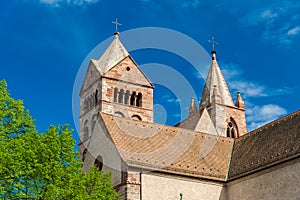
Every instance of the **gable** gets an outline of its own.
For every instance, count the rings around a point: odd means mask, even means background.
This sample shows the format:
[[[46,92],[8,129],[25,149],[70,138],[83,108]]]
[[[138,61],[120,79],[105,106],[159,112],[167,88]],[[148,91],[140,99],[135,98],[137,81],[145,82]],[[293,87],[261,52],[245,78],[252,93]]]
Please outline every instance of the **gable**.
[[[107,72],[102,75],[105,77],[115,79],[143,86],[152,87],[153,89],[153,85],[143,72],[141,70],[131,57],[132,56],[128,56],[122,60]]]
[[[80,92],[80,96],[82,96],[84,92],[85,91],[93,85],[96,81],[100,80],[101,77],[99,72],[95,66],[93,62],[93,60],[91,60],[89,64],[89,66],[85,75],[85,76]]]
[[[218,135],[217,131],[214,124],[213,123],[206,108],[204,108],[202,113],[201,114],[200,118],[194,130],[197,131],[214,135]]]

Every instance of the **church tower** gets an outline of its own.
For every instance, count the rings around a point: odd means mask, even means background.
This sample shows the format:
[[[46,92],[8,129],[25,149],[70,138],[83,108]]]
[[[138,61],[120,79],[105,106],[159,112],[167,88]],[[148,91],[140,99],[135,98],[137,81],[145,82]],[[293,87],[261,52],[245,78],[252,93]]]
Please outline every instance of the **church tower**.
[[[212,52],[212,62],[207,76],[205,85],[202,94],[199,110],[196,107],[194,98],[192,98],[191,103],[189,110],[189,116],[183,121],[176,125],[176,126],[201,132],[205,133],[227,137],[236,138],[245,134],[246,134],[246,122],[244,104],[240,92],[238,92],[236,101],[235,105],[234,103],[223,75],[217,62],[216,57],[216,52],[214,49]]]
[[[99,112],[111,114],[121,117],[129,118],[142,121],[153,122],[153,84],[148,79],[127,51],[119,39],[119,33],[115,31],[113,41],[99,59],[91,59],[85,77],[80,93],[80,134],[81,142],[83,143],[87,142],[93,131]]]
[[[229,137],[236,138],[242,135],[246,134],[246,124],[244,104],[240,92],[238,92],[237,96],[236,103],[234,104],[229,90],[223,75],[217,62],[216,55],[216,51],[214,50],[210,53],[212,53],[212,62],[206,79],[206,83],[204,87],[200,104],[200,112],[206,109],[217,131],[218,135]]]

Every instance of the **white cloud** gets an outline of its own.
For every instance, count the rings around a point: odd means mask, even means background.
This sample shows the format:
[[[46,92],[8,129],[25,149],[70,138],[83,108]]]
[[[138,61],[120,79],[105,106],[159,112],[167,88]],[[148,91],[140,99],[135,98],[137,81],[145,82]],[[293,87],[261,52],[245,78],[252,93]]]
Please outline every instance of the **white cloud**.
[[[270,20],[275,18],[279,15],[278,14],[268,9],[268,10],[263,11],[260,16],[262,19]]]
[[[238,65],[232,63],[230,64],[221,64],[221,66],[224,66],[222,71],[225,78],[232,93],[235,93],[236,91],[240,91],[245,102],[246,110],[247,122],[247,126],[248,132],[259,127],[278,118],[287,113],[287,111],[282,107],[278,105],[274,104],[259,105],[251,103],[255,101],[255,98],[263,98],[284,95],[292,93],[293,91],[292,89],[284,87],[282,88],[278,88],[274,89],[262,84],[252,81],[248,80],[243,76],[243,72]]]
[[[265,85],[263,85],[254,81],[248,80],[243,77],[243,72],[238,65],[232,63],[230,64],[222,64],[220,65],[224,67],[223,68],[222,72],[226,80],[231,91],[235,93],[235,92],[240,91],[242,94],[244,98],[252,98],[263,97],[278,96],[282,95],[291,94],[293,91],[293,89],[285,87],[279,88],[271,88]]]
[[[237,91],[241,91],[246,97],[264,97],[269,95],[266,92],[265,87],[261,85],[254,82],[248,81],[230,81],[229,84],[230,88]]]
[[[78,6],[83,6],[87,5],[94,4],[98,3],[100,0],[39,0],[40,2],[40,3],[48,5],[54,7],[59,7],[63,5]]]
[[[300,32],[300,26],[297,26],[291,29],[286,33],[289,35],[298,35]]]
[[[262,39],[273,43],[280,46],[289,47],[293,42],[295,38],[300,32],[300,27],[298,11],[300,8],[300,3],[291,1],[283,1],[281,2],[276,2],[271,4],[266,8],[256,7],[258,8],[249,13],[246,13],[244,17],[241,18],[241,23],[245,26],[255,26],[259,27],[262,31]]]
[[[261,106],[248,107],[246,111],[248,124],[248,131],[254,130],[255,129],[259,127],[276,119],[277,119],[283,115],[287,114],[287,113],[286,109],[274,104],[269,104]]]
[[[169,98],[171,99],[167,99],[167,102],[172,103],[176,103],[174,104],[180,103],[180,99],[175,99]]]

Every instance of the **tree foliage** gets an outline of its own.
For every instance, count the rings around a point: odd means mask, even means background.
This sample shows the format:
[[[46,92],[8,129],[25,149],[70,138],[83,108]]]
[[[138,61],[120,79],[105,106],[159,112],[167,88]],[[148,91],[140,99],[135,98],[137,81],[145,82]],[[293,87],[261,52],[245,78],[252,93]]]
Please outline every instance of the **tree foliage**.
[[[114,191],[111,181],[111,174],[104,174],[103,171],[99,171],[93,166],[88,173],[81,172],[81,164],[78,160],[78,154],[74,149],[75,142],[72,138],[72,131],[66,126],[52,126],[44,133],[38,133],[33,119],[25,109],[21,100],[13,100],[7,90],[7,85],[5,81],[0,81],[0,199],[93,199],[108,200],[119,199],[119,195]]]

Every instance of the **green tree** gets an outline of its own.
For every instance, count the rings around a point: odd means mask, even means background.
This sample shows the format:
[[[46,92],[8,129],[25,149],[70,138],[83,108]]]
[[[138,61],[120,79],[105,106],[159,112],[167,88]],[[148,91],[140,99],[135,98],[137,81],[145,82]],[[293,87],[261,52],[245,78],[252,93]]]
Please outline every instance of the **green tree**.
[[[27,110],[25,110],[22,101],[11,98],[5,81],[0,81],[0,199],[91,199],[110,200],[119,199],[119,195],[114,191],[111,181],[111,174],[104,174],[103,171],[99,171],[93,166],[88,173],[82,173],[81,164],[78,159],[78,152],[74,150],[75,141],[72,138],[72,131],[66,126],[52,126],[44,133],[39,134],[36,129],[34,121]]]

